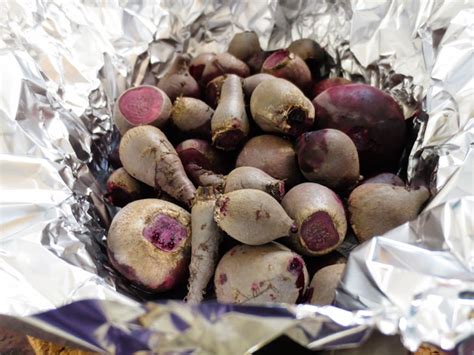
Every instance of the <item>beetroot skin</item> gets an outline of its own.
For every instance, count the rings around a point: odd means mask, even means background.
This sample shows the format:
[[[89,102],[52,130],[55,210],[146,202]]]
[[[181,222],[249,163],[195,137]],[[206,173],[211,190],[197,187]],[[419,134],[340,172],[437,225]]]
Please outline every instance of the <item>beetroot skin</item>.
[[[187,267],[190,259],[191,225],[189,213],[180,207],[166,201],[155,199],[146,199],[133,202],[124,207],[114,218],[108,232],[107,245],[110,262],[122,275],[135,284],[147,290],[155,292],[168,291],[184,281],[187,273]]]
[[[294,304],[304,295],[308,282],[308,273],[304,261],[300,256],[289,249],[277,243],[274,242],[260,246],[237,245],[224,255],[217,266],[214,281],[217,300],[222,303],[255,304],[270,302],[281,302]]]
[[[406,127],[404,117],[401,109],[397,102],[389,95],[374,87],[363,84],[351,84],[331,87],[312,100],[315,107],[317,126],[321,128],[332,128],[340,130],[347,134],[354,142],[358,150],[362,173],[377,172],[384,168],[389,169],[394,167],[398,161],[405,145],[405,131]]]
[[[119,168],[112,173],[108,178],[106,186],[107,192],[105,196],[109,202],[115,206],[119,207],[123,207],[129,203],[140,198],[142,193],[142,189],[140,183],[128,174],[124,168]]]
[[[392,185],[397,186],[405,186],[404,182],[401,178],[394,174],[390,173],[382,173],[367,179],[362,182],[362,184],[373,183],[383,183]]]
[[[326,90],[332,87],[337,86],[350,84],[352,83],[351,81],[341,77],[333,77],[335,78],[330,78],[319,81],[314,84],[313,85],[311,91],[309,95],[312,98],[314,98]]]
[[[157,87],[164,91],[173,102],[177,97],[182,96],[199,98],[200,94],[200,89],[198,84],[194,78],[189,74],[188,67],[190,60],[189,56],[181,54],[178,54],[175,58],[168,70],[158,83]]]

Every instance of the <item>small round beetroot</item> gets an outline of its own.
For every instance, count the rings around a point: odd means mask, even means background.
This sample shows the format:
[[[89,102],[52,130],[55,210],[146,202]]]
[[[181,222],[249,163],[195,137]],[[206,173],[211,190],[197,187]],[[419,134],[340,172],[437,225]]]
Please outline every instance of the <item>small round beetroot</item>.
[[[252,58],[253,56],[257,55],[262,51],[257,34],[252,31],[246,31],[239,33],[235,34],[229,44],[228,52],[244,62],[246,62]]]
[[[326,90],[332,87],[337,86],[351,84],[353,83],[351,81],[341,77],[333,77],[335,78],[330,78],[319,81],[313,84],[313,85],[310,92],[309,97],[314,98]]]
[[[308,288],[308,293],[312,294],[309,303],[317,305],[331,305],[334,301],[336,289],[341,279],[346,266],[346,264],[334,264],[323,268],[316,272]]]
[[[315,112],[310,100],[293,84],[286,80],[278,78],[274,78],[263,81],[256,87],[251,96],[250,105],[252,116],[254,120],[263,131],[280,133],[296,137],[302,133],[311,129],[314,123]]]
[[[333,191],[322,185],[314,183],[303,183],[294,187],[288,191],[282,201],[282,206],[290,217],[294,219],[298,227],[298,231],[292,234],[289,241],[296,251],[304,255],[314,256],[327,254],[335,249],[341,244],[345,237],[347,229],[347,224],[346,217],[343,205],[340,199]]]
[[[159,81],[157,87],[164,91],[168,96],[172,102],[179,96],[184,96],[198,98],[200,97],[200,89],[198,84],[194,78],[190,74],[188,70],[190,60],[189,55],[177,54],[169,69]]]
[[[112,173],[109,177],[106,184],[106,188],[107,192],[105,196],[110,203],[115,206],[119,207],[123,207],[129,203],[135,200],[139,199],[142,193],[142,189],[140,183],[128,174],[124,168],[119,168]]]
[[[324,49],[316,42],[308,38],[304,38],[293,41],[288,48],[288,51],[295,54],[305,61],[312,74],[313,79],[318,79],[322,77],[326,74],[328,70],[326,61],[327,55]]]
[[[296,150],[300,169],[304,176],[310,181],[319,183],[336,190],[343,191],[356,185],[359,180],[359,161],[356,147],[350,138],[343,132],[333,129],[324,129],[319,131],[307,132],[299,137],[296,144]]]
[[[142,85],[127,90],[121,94],[114,106],[114,121],[118,129],[122,136],[132,127],[143,125],[152,125],[158,127],[163,127],[167,122],[170,116],[172,106],[170,100],[166,94],[158,88],[152,86]]]
[[[224,255],[217,266],[214,279],[217,300],[222,303],[251,304],[261,304],[267,302],[287,303],[294,304],[302,297],[308,284],[309,276],[304,261],[300,256],[289,249],[277,243],[273,242],[265,245],[257,246],[237,245]]]
[[[209,139],[211,138],[211,120],[214,110],[201,100],[189,97],[180,97],[175,100],[171,115],[171,121],[180,131],[191,135]]]
[[[262,73],[266,73],[271,74],[279,78],[285,79],[293,83],[303,91],[305,91],[311,86],[311,73],[305,62],[297,55],[286,50],[282,49],[274,52],[266,59],[262,66]]]
[[[244,93],[247,99],[250,99],[251,96],[256,87],[262,82],[269,79],[273,79],[274,77],[273,75],[269,74],[262,73],[258,73],[248,77],[243,80],[243,85]]]
[[[237,157],[236,167],[248,166],[257,168],[265,172],[276,179],[285,180],[288,186],[293,186],[303,179],[298,168],[295,150],[291,142],[280,137],[271,135],[262,135],[250,139],[245,145]]]
[[[166,201],[155,199],[145,199],[133,202],[124,207],[113,219],[107,237],[107,246],[110,262],[123,276],[133,283],[149,291],[158,292],[170,290],[185,280],[190,257],[191,240],[190,215],[187,211],[178,206]]]
[[[216,57],[216,53],[202,53],[191,59],[191,60],[189,64],[189,71],[191,75],[197,82],[201,82],[202,75],[204,71],[206,65],[210,62]]]
[[[358,151],[362,174],[367,174],[378,172],[383,169],[389,169],[395,167],[405,145],[405,132],[406,126],[402,110],[396,101],[389,95],[374,87],[364,84],[349,84],[331,87],[316,97],[313,101],[316,113],[316,123],[319,128],[332,128],[340,130],[347,134],[354,142]]]
[[[405,186],[405,184],[403,180],[398,176],[394,174],[390,173],[382,173],[367,179],[362,182],[361,184],[372,183],[383,183],[392,185],[397,186]]]

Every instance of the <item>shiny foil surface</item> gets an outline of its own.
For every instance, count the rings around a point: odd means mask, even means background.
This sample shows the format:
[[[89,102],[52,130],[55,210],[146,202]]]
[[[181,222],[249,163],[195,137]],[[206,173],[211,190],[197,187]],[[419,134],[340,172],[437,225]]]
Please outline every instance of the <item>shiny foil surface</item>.
[[[0,2],[0,186],[0,323],[37,330],[93,350],[127,354],[136,351],[161,353],[234,354],[255,351],[283,333],[310,349],[358,346],[375,327],[386,334],[399,333],[405,346],[414,351],[423,341],[451,350],[474,334],[474,119],[474,9],[470,0],[355,0],[207,1],[203,0],[113,1],[8,0]],[[337,62],[330,75],[341,75],[356,81],[364,81],[391,93],[401,103],[406,119],[412,119],[418,133],[408,157],[407,175],[409,182],[423,176],[430,179],[433,196],[418,218],[353,249],[334,306],[288,305],[236,306],[208,302],[194,307],[177,301],[143,302],[129,285],[123,284],[109,265],[104,252],[106,229],[114,211],[102,202],[103,186],[109,172],[107,157],[115,141],[111,116],[114,101],[127,86],[156,82],[178,50],[195,54],[208,51],[224,51],[234,33],[244,30],[255,30],[263,48],[274,49],[287,46],[294,39],[308,37],[317,40]]]

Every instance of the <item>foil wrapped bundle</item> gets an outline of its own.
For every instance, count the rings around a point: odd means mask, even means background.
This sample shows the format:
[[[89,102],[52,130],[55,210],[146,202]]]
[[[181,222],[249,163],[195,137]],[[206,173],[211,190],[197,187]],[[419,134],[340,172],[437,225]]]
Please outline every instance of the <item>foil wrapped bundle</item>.
[[[0,3],[0,61],[1,65],[0,108],[1,233],[0,242],[0,324],[63,339],[92,350],[126,354],[137,351],[234,354],[254,351],[283,333],[312,350],[357,346],[376,328],[386,334],[400,333],[404,345],[412,351],[425,341],[449,350],[462,345],[474,332],[474,185],[474,125],[473,86],[474,49],[472,44],[474,11],[468,1],[341,0],[307,1],[177,1],[108,3],[103,2],[34,1]],[[177,50],[188,52],[224,51],[234,33],[251,29],[258,34],[263,48],[274,49],[287,46],[294,39],[309,37],[320,43],[337,62],[333,73],[373,85],[389,92],[401,103],[406,118],[412,118],[418,135],[408,156],[407,177],[409,181],[421,175],[431,176],[434,196],[418,218],[355,248],[350,255],[346,273],[338,289],[335,306],[287,305],[235,306],[208,302],[194,307],[172,300],[146,302],[118,279],[108,263],[104,251],[106,229],[110,222],[110,209],[102,202],[103,186],[108,174],[107,156],[114,141],[111,113],[114,101],[125,88],[162,74]]]

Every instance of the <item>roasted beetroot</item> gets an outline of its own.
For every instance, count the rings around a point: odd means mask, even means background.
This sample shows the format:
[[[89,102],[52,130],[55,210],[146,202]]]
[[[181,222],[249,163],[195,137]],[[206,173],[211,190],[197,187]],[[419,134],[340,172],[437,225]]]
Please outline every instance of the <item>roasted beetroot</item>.
[[[189,74],[188,68],[190,60],[189,56],[181,54],[177,54],[169,69],[159,81],[157,87],[164,91],[168,96],[172,102],[179,96],[183,96],[199,98],[200,94],[200,89],[198,84],[194,78]]]

